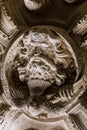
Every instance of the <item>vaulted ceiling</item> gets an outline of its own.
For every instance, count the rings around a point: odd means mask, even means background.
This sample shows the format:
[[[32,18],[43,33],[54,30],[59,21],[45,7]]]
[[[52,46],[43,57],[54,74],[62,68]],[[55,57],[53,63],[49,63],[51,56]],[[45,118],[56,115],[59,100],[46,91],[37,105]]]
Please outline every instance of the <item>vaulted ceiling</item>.
[[[17,24],[19,26],[30,26],[40,24],[44,24],[57,25],[62,26],[67,28],[68,26],[68,25],[72,24],[73,21],[77,19],[80,15],[84,15],[86,11],[87,3],[87,1],[85,0],[83,0],[78,3],[73,3],[71,4],[67,3],[63,0],[50,0],[51,2],[50,6],[46,8],[46,9],[41,12],[38,13],[30,11],[26,8],[23,0],[16,0],[18,1],[12,0],[8,0],[8,1],[6,0],[5,2],[5,6],[8,11],[9,14],[12,18],[15,24]]]
[[[30,10],[30,6],[26,7],[25,1],[29,1],[34,2],[33,0],[0,0],[0,129],[3,130],[20,130],[37,130],[35,129],[43,130],[45,126],[46,130],[56,129],[54,130],[87,130],[87,0],[44,0],[50,4],[44,4],[44,8],[37,10]],[[55,71],[58,72],[56,82],[58,83],[53,82],[54,78]],[[33,76],[33,80],[28,79],[27,76]],[[37,3],[45,1],[43,0],[35,0]],[[52,72],[48,70],[49,68],[53,69]],[[52,81],[48,82],[50,78],[50,74]],[[44,77],[47,78],[46,81],[43,81]],[[34,106],[38,103],[38,107]],[[27,75],[22,75],[26,72]],[[42,69],[42,65],[45,67]],[[56,56],[58,53],[59,57]]]

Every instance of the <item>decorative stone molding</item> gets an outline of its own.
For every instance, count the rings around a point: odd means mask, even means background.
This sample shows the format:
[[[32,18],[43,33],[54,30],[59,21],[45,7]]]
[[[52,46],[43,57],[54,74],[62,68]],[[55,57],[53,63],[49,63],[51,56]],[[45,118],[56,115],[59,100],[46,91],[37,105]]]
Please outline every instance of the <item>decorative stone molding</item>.
[[[83,35],[87,32],[87,15],[84,15],[83,18],[78,21],[77,24],[73,29],[73,33]]]
[[[18,26],[14,24],[14,20],[10,16],[9,18],[11,12],[6,8],[8,3],[12,4],[10,0],[6,1],[2,0],[0,2],[1,7],[0,42],[0,78],[3,89],[2,95],[0,97],[0,130],[44,130],[44,128],[47,130],[87,130],[87,106],[86,102],[87,84],[87,70],[86,61],[87,57],[85,51],[83,53],[83,49],[86,45],[87,34],[86,20],[86,16],[83,18],[77,26],[78,20],[77,20],[73,29],[72,30],[74,35],[79,35],[83,38],[82,45],[78,44],[78,40],[75,40],[72,34],[62,27],[46,25],[40,25],[38,21],[38,26],[31,26],[34,24],[29,24],[26,29],[25,25],[27,21],[23,19],[22,15],[18,9],[14,14],[18,12],[17,17],[19,17]],[[41,12],[37,14],[31,11],[28,11],[23,2],[23,8],[25,8],[26,12],[33,14],[32,17],[35,15],[39,16]],[[73,4],[78,1],[72,0]],[[63,6],[68,5],[64,2]],[[19,8],[14,7],[14,10]],[[58,0],[56,3],[60,3]],[[65,1],[69,3],[71,1]],[[14,1],[15,5],[17,3]],[[20,0],[17,1],[20,2]],[[17,33],[20,32],[20,34]]]
[[[81,90],[81,84],[77,82],[76,86],[74,83],[78,78],[80,73],[80,70],[78,70],[78,63],[74,52],[73,49],[69,43],[57,32],[60,29],[58,29],[54,27],[44,26],[39,26],[41,27],[36,27],[27,32],[22,35],[15,41],[10,49],[7,53],[4,64],[3,65],[1,73],[2,77],[1,78],[5,96],[6,96],[9,101],[9,105],[16,107],[22,107],[26,105],[27,110],[30,114],[31,112],[31,117],[34,117],[38,119],[40,116],[42,119],[42,115],[46,116],[47,120],[49,118],[53,118],[59,116],[64,112],[64,113],[70,109],[70,105],[74,104],[77,100],[79,95],[83,95],[82,94],[85,90],[82,88]],[[16,88],[17,86],[22,89],[24,90],[23,91],[19,91],[21,90]],[[15,84],[15,80],[16,80],[18,79],[17,84]],[[19,84],[23,86],[18,86],[18,83]],[[54,91],[52,92],[50,94],[50,91]],[[54,30],[56,29],[56,33]],[[25,88],[25,92],[24,89],[22,88]]]
[[[1,60],[5,50],[9,44],[10,42],[13,38],[18,32],[18,28],[17,27],[12,20],[12,18],[8,15],[8,11],[6,9],[4,4],[4,0],[1,0],[0,3],[0,12],[1,10],[0,15],[1,13],[0,20],[0,60]],[[1,67],[1,62],[0,65]]]
[[[71,25],[70,24],[71,28],[70,26],[69,31],[71,34],[72,35],[73,34],[77,40],[78,39],[81,43],[81,47],[85,46],[86,44],[86,40],[85,39],[87,32],[87,11],[86,4],[87,6],[87,1],[85,1],[80,8],[78,8],[75,12],[75,14],[74,12],[69,22]]]
[[[86,113],[87,115],[87,110],[82,107],[84,106],[81,106],[80,102],[74,109],[74,111],[72,108],[72,111],[70,115],[72,119],[73,119],[75,124],[77,124],[77,128],[86,130],[87,128],[87,118]],[[85,119],[85,123],[84,121]]]
[[[86,38],[87,40],[87,15],[86,14],[78,20],[75,20],[77,21],[73,23],[77,23],[73,25],[75,26],[71,28],[73,29],[71,29],[73,33],[78,39],[79,40],[81,41],[81,46],[83,49],[85,45],[86,47],[87,43],[86,40],[87,42]]]
[[[87,44],[87,36],[86,34],[83,38],[81,47],[85,47]]]
[[[0,21],[1,30],[5,33],[6,33],[9,38],[9,39],[18,31],[17,27],[12,20],[13,19],[9,16],[7,11],[4,5],[4,2],[2,2],[1,7],[1,23]]]

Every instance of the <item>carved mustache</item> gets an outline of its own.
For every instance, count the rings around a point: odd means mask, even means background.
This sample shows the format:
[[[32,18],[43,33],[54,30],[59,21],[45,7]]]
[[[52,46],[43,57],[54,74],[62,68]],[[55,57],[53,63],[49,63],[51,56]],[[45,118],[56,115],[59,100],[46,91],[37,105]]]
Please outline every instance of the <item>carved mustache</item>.
[[[63,81],[64,83],[64,81],[66,77],[66,76],[65,74],[60,72],[59,73],[57,72],[61,69],[57,70],[59,68],[54,64],[52,63],[54,62],[49,62],[51,61],[44,58],[40,57],[31,57],[31,58],[28,63],[27,66],[28,70],[26,70],[26,67],[18,67],[18,71],[21,78],[22,79],[24,80],[25,78],[28,82],[29,79],[38,79],[38,76],[40,80],[44,79],[42,80],[47,80],[48,78],[48,80],[53,82],[53,79],[56,80],[58,85],[62,83]],[[42,70],[42,67],[44,67],[44,70]],[[36,64],[37,66],[34,65]]]
[[[57,72],[57,67],[48,60],[41,57],[32,57],[29,61],[25,67],[18,67],[18,71],[21,78],[22,79],[26,78],[25,79],[27,80],[32,79],[38,79],[38,78],[42,80],[43,79],[44,80],[48,80],[46,79],[51,80],[55,77],[56,70]],[[27,67],[27,71],[26,69]]]
[[[34,56],[30,58],[29,62],[30,66],[31,64],[36,62],[36,63],[40,64],[38,63],[43,63],[41,64],[45,65],[51,69],[49,70],[53,70],[51,71],[56,72],[57,70],[56,66],[53,61],[54,60],[50,60],[50,59],[43,56]]]

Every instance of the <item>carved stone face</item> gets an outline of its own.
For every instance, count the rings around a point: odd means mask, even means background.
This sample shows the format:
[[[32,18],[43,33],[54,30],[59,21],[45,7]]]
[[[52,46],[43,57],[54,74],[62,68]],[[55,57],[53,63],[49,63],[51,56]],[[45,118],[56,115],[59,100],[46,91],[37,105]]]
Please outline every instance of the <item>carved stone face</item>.
[[[53,32],[45,30],[46,29],[34,29],[24,34],[23,38],[19,43],[18,48],[19,46],[19,52],[16,56],[14,60],[14,64],[18,67],[17,68],[19,75],[19,79],[24,82],[25,81],[26,81],[30,92],[30,95],[32,98],[38,96],[42,95],[47,88],[52,86],[54,84],[59,87],[61,85],[64,83],[66,78],[67,78],[67,74],[65,70],[67,69],[69,65],[73,63],[73,58],[72,60],[71,55],[67,48],[58,36],[56,36]]]

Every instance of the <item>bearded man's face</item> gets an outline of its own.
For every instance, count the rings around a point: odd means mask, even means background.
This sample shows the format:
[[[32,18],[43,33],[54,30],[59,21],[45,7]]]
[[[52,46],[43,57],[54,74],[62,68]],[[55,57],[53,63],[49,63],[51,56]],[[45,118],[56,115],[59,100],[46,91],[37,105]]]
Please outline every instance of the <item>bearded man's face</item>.
[[[72,59],[70,55],[70,53],[67,49],[67,48],[61,40],[51,32],[46,32],[46,30],[31,30],[31,31],[25,34],[23,40],[19,42],[21,43],[19,45],[20,51],[19,55],[18,53],[19,64],[17,68],[19,75],[19,79],[22,81],[26,81],[30,92],[30,95],[33,96],[41,95],[46,89],[54,84],[55,84],[58,86],[62,85],[67,77],[66,72],[64,71],[69,65],[72,61]]]

